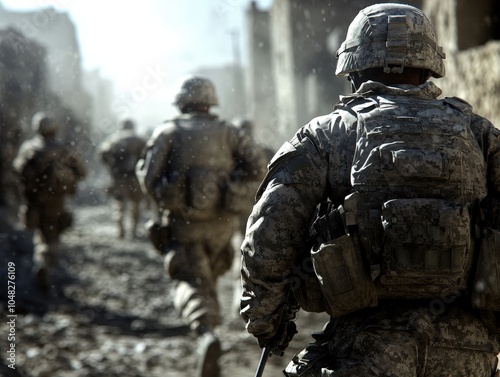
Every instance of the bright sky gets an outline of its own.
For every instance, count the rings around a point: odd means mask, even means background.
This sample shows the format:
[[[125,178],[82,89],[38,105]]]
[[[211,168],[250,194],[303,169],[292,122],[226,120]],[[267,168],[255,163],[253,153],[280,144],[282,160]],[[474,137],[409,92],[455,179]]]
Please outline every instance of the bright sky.
[[[175,110],[170,104],[174,89],[181,77],[197,68],[217,66],[234,62],[234,50],[231,32],[238,32],[240,53],[244,59],[245,12],[250,5],[250,0],[181,0],[177,1],[153,0],[130,1],[110,0],[0,0],[4,7],[10,10],[25,10],[51,6],[60,11],[68,12],[77,28],[84,70],[99,69],[102,76],[113,79],[118,97],[129,94],[147,82],[150,87],[155,87],[148,95],[148,101],[136,107],[130,116],[143,118],[146,123],[154,120],[161,103],[165,105],[161,120],[172,115]],[[256,2],[261,9],[268,9],[273,0],[261,0]],[[151,75],[155,77],[156,81],[150,80]]]

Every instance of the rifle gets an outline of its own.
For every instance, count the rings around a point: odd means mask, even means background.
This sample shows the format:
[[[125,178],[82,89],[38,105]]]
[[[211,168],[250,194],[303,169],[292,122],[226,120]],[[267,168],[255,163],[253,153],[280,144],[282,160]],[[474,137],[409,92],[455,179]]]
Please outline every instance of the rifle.
[[[255,376],[256,377],[262,377],[267,360],[270,355],[271,352],[269,347],[265,346],[262,351],[260,360],[258,366]]]

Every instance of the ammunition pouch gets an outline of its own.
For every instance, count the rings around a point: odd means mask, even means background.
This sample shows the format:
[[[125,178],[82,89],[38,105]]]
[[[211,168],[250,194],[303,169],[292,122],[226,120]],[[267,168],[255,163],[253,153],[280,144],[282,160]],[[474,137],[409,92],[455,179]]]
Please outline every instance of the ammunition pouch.
[[[394,199],[384,203],[380,215],[382,222],[384,237],[384,241],[382,254],[383,262],[379,285],[379,296],[386,298],[408,298],[423,299],[439,297],[445,294],[455,294],[467,288],[467,277],[472,267],[472,253],[470,231],[471,224],[469,210],[461,204],[438,199],[418,199]]]
[[[185,189],[183,185],[176,179],[169,179],[166,177],[162,177],[155,187],[154,192],[154,197],[157,203],[159,208],[163,209],[167,209],[173,211],[182,208],[185,204],[185,195],[184,193]]]
[[[354,235],[349,234],[345,224],[345,213],[343,207],[331,208],[331,203],[321,203],[317,218],[311,227],[310,232],[315,244],[311,250],[312,264],[323,295],[327,313],[333,317],[337,317],[371,306],[376,306],[378,301],[377,291],[363,260],[358,242]]]
[[[286,377],[308,377],[319,376],[321,372],[321,367],[329,356],[328,349],[328,343],[320,345],[313,343],[307,347],[293,357],[283,372]]]
[[[338,317],[368,307],[377,305],[378,301],[377,291],[369,273],[365,268],[361,255],[359,247],[357,247],[352,235],[346,234],[338,238],[322,244],[316,249],[311,250],[311,254],[315,271],[319,281],[321,289],[328,305],[327,313],[334,317]]]
[[[323,368],[329,369],[329,365],[332,361],[329,350],[329,343],[334,335],[335,326],[331,326],[331,322],[328,322],[322,331],[311,333],[316,342],[311,343],[304,349],[293,357],[283,372],[288,377],[315,377],[321,375]]]
[[[191,169],[187,174],[187,185],[188,189],[187,198],[187,205],[192,208],[198,211],[212,213],[220,208],[221,204],[221,182],[217,173],[213,171],[209,171],[206,169],[198,168],[200,169]]]
[[[487,310],[500,311],[500,231],[487,227],[483,232],[483,236],[480,248],[479,253],[476,271],[474,278],[472,290],[472,306],[478,309]]]

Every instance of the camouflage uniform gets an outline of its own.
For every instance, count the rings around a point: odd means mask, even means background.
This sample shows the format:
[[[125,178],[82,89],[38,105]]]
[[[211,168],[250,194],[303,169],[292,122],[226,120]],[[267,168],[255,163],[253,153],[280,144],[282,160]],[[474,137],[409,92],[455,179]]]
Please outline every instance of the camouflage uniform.
[[[241,135],[235,127],[219,119],[208,111],[209,107],[217,104],[215,89],[209,80],[197,77],[185,79],[175,103],[183,114],[158,127],[147,144],[144,159],[138,162],[137,174],[144,190],[154,199],[162,213],[162,226],[164,230],[158,243],[153,240],[165,258],[165,269],[175,283],[174,306],[199,334],[211,333],[220,322],[220,313],[216,290],[216,279],[230,269],[234,254],[231,239],[238,226],[240,214],[253,199],[265,168],[265,162],[261,149],[254,145],[252,139],[245,135]],[[201,367],[200,376],[218,376],[217,365]],[[206,354],[213,351],[215,360],[220,353],[214,345],[202,351]],[[202,357],[200,364],[218,362],[210,357]],[[212,337],[211,346],[218,343]]]
[[[456,113],[465,122],[464,133],[471,133],[470,161],[462,161],[464,167],[469,164],[461,190],[471,195],[465,201],[470,212],[476,212],[478,202],[482,200],[486,221],[490,225],[496,223],[500,186],[500,132],[486,119],[471,112],[469,105],[458,99],[437,100],[442,91],[424,77],[420,85],[396,84],[390,86],[371,81],[364,81],[351,96],[344,96],[331,114],[316,118],[299,130],[291,141],[284,144],[272,160],[249,221],[246,237],[242,246],[243,253],[241,314],[250,333],[257,337],[261,346],[269,346],[276,352],[286,347],[289,336],[279,348],[275,342],[283,328],[283,311],[297,302],[304,310],[330,313],[331,319],[322,331],[314,335],[315,341],[291,361],[284,373],[290,376],[493,376],[500,347],[494,316],[474,308],[471,302],[471,281],[474,274],[473,262],[466,263],[465,280],[449,280],[450,289],[435,290],[431,283],[442,271],[435,267],[446,263],[427,260],[423,271],[434,269],[428,276],[429,285],[414,277],[420,283],[410,287],[395,284],[388,289],[384,284],[388,281],[404,277],[405,271],[390,273],[384,270],[395,260],[387,260],[384,250],[393,240],[378,241],[393,228],[398,230],[397,217],[384,219],[384,211],[364,204],[376,202],[380,195],[389,205],[393,197],[447,199],[447,194],[437,184],[423,183],[413,186],[419,167],[419,159],[408,160],[398,168],[408,172],[408,185],[399,186],[388,176],[380,182],[376,180],[390,164],[396,164],[409,148],[391,149],[391,159],[386,160],[382,150],[399,144],[388,136],[386,142],[373,150],[362,150],[368,145],[369,135],[364,132],[370,121],[378,120],[382,126],[371,130],[372,134],[384,135],[384,126],[395,134],[405,132],[405,121],[425,125],[446,125]],[[397,60],[406,67],[426,69],[435,77],[444,76],[443,55],[439,47],[430,45],[435,38],[431,29],[415,31],[430,27],[424,15],[415,8],[399,4],[382,4],[363,9],[349,28],[348,40],[341,46],[337,74],[343,75],[378,67],[388,74],[403,70],[395,63],[383,64],[398,53],[384,55],[391,40],[392,25],[387,31],[387,23],[403,21],[403,33],[397,34],[420,41],[407,50],[408,61]],[[336,312],[338,302],[329,302],[328,281],[344,275],[344,264],[335,265],[319,279],[321,268],[315,261],[309,232],[319,204],[328,200],[334,207],[343,206],[342,227],[347,232],[332,241],[351,237],[361,260],[360,276],[353,275],[346,292],[364,286],[352,300],[366,300],[357,308]],[[373,163],[372,157],[379,160],[379,170],[365,179],[380,185],[371,191],[371,184],[358,184],[359,175]],[[426,229],[414,229],[422,237],[445,232],[444,227],[428,225]],[[349,199],[353,193],[363,193],[363,200],[357,202],[360,208],[351,212]],[[370,37],[349,38],[356,26],[362,26]],[[470,259],[479,246],[477,233],[472,235]],[[388,112],[392,114],[385,125],[378,117]],[[404,267],[420,266],[418,260],[411,260]],[[421,250],[419,245],[413,245],[414,259]],[[374,235],[371,223],[382,222]],[[401,245],[393,259],[406,252]],[[366,165],[358,164],[361,155],[366,157]],[[452,243],[461,236],[457,233],[448,239]],[[436,170],[435,159],[426,166]],[[444,152],[453,155],[458,152],[451,149]],[[379,37],[377,29],[386,26]],[[429,140],[420,141],[421,145],[430,144]],[[468,191],[466,182],[474,182]],[[366,49],[367,57],[359,56]],[[500,242],[494,250],[498,255]]]
[[[23,142],[13,163],[15,169],[19,174],[23,183],[26,203],[22,210],[25,224],[27,228],[35,230],[34,237],[34,259],[35,269],[42,285],[46,285],[48,269],[58,262],[60,237],[63,231],[72,225],[72,215],[64,207],[65,196],[75,194],[76,184],[86,176],[86,169],[79,156],[61,142],[54,138],[58,128],[56,121],[50,116],[44,113],[37,113],[33,118],[33,129],[39,133],[32,138]]]
[[[112,185],[108,188],[110,195],[116,200],[116,218],[118,226],[120,239],[125,236],[125,218],[128,207],[130,204],[131,218],[131,232],[133,237],[135,237],[140,215],[140,208],[141,204],[145,198],[135,174],[135,167],[143,151],[146,141],[134,133],[134,124],[129,120],[122,122],[122,129],[117,132],[104,141],[99,150],[99,155],[103,163],[108,166],[112,179]]]

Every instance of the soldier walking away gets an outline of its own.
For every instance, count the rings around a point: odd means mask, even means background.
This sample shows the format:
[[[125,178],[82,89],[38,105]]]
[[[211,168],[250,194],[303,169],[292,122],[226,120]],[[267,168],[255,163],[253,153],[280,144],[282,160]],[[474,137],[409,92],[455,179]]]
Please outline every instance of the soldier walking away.
[[[184,80],[176,97],[175,104],[181,112],[179,116],[157,127],[147,144],[144,159],[138,162],[137,174],[144,191],[153,198],[161,212],[161,223],[155,223],[150,229],[150,236],[153,243],[165,257],[165,270],[174,282],[174,303],[181,316],[189,322],[192,329],[199,334],[199,349],[200,357],[197,375],[205,377],[219,376],[218,360],[221,354],[220,343],[214,330],[221,321],[216,289],[217,278],[230,269],[234,254],[231,239],[238,226],[239,216],[253,198],[265,168],[265,161],[261,149],[255,146],[251,138],[240,134],[236,128],[210,112],[210,107],[219,105],[215,89],[211,81],[201,77],[193,76]]]
[[[238,118],[233,120],[233,124],[243,133],[254,139],[254,124],[251,120],[244,118]],[[240,221],[240,232],[244,238],[248,217],[251,212],[253,207],[253,203],[249,203],[248,209],[242,214]],[[262,149],[266,160],[266,164],[270,162],[275,152],[272,148],[258,144]],[[265,172],[261,178],[262,179],[264,178]]]
[[[60,237],[63,231],[72,225],[72,215],[65,207],[65,197],[75,194],[77,185],[86,175],[86,169],[80,157],[56,138],[59,127],[57,120],[51,114],[40,112],[34,115],[32,119],[32,128],[37,134],[32,138],[23,142],[13,163],[15,169],[23,184],[25,203],[22,207],[22,215],[25,226],[34,231],[34,267],[38,283],[42,289],[48,288],[49,276],[49,269],[58,263]]]
[[[433,27],[421,10],[405,4],[384,3],[366,7],[355,17],[337,54],[336,75],[349,77],[354,93],[342,97],[331,114],[318,117],[298,130],[294,137],[283,145],[271,162],[250,218],[242,248],[243,255],[241,313],[249,332],[257,338],[260,345],[275,354],[281,354],[295,332],[293,317],[298,308],[330,314],[330,319],[321,332],[313,333],[314,341],[291,360],[284,372],[288,376],[428,376],[497,376],[497,356],[500,350],[498,322],[495,317],[500,309],[499,263],[500,259],[500,132],[486,119],[474,113],[468,103],[456,97],[438,98],[442,91],[428,78],[445,76],[444,52],[437,43]]]
[[[138,224],[140,219],[141,204],[144,202],[145,196],[140,187],[135,171],[136,165],[142,154],[146,141],[135,133],[135,123],[131,120],[124,120],[121,124],[121,129],[114,133],[102,143],[99,149],[98,153],[101,160],[108,168],[112,179],[112,184],[108,189],[109,194],[114,198],[116,206],[116,210],[115,214],[118,227],[118,232],[119,238],[124,238],[126,234],[126,224],[127,211],[130,211],[131,227],[131,233],[132,237],[136,237]]]

